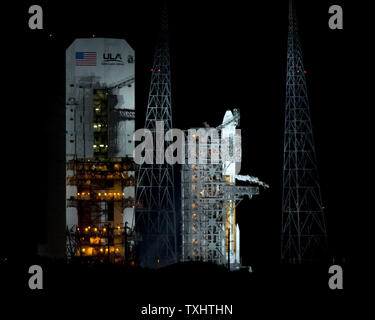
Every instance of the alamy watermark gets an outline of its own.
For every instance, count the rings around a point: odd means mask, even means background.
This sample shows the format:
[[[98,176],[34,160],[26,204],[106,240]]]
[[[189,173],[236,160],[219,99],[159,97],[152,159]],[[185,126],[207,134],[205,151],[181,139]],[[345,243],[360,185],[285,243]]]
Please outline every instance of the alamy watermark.
[[[29,7],[28,12],[31,16],[29,18],[28,25],[31,30],[43,30],[43,11],[41,5],[33,5]],[[328,25],[331,30],[339,29],[343,29],[343,8],[339,5],[331,5],[329,8],[328,13],[333,15],[329,17]]]
[[[161,164],[165,163],[172,164],[205,164],[210,163],[217,164],[222,163],[225,165],[235,164],[235,174],[239,174],[241,159],[241,130],[233,127],[220,130],[213,128],[205,128],[182,130],[174,128],[164,132],[164,121],[155,121],[155,126],[153,130],[145,129],[144,128],[136,130],[133,136],[134,141],[140,142],[135,148],[133,154],[135,163],[140,164]]]
[[[29,267],[28,273],[33,275],[29,278],[28,285],[31,290],[39,289],[43,289],[43,270],[41,266],[39,265],[33,265]]]

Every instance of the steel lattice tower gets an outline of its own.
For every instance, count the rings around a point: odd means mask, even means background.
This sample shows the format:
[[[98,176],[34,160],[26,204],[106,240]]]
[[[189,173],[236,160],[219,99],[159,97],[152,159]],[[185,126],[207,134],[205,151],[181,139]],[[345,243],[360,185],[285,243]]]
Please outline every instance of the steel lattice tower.
[[[284,146],[282,216],[281,245],[281,263],[299,263],[310,261],[322,260],[327,251],[327,239],[325,219],[322,207],[322,201],[317,166],[307,91],[305,73],[294,5],[293,0],[289,0],[289,17],[287,63],[285,120]]]
[[[172,128],[171,88],[170,71],[170,58],[168,32],[168,22],[167,9],[165,4],[162,15],[162,23],[159,41],[154,57],[147,109],[146,113],[145,128],[150,130],[153,135],[154,149],[153,154],[154,164],[144,164],[140,166],[137,179],[136,196],[136,203],[140,204],[136,210],[136,229],[141,238],[139,244],[139,252],[141,266],[153,268],[163,266],[177,262],[176,209],[175,205],[174,172],[173,166],[165,162],[161,164],[155,164],[157,150],[163,147],[156,145],[155,137],[157,133],[156,126],[156,121],[164,121],[164,133]],[[168,147],[171,142],[164,142],[164,149]]]

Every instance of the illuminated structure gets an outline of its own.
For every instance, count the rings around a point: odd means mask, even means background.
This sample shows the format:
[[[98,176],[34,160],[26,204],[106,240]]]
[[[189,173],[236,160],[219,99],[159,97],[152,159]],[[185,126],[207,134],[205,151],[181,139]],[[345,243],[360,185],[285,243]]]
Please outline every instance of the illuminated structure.
[[[217,147],[225,140],[234,142],[235,136],[235,130],[240,118],[239,111],[235,109],[233,114],[228,110],[224,117],[223,124],[216,128],[207,127],[198,129],[205,135],[213,129],[217,129],[218,135],[206,135],[207,139],[200,140],[200,135],[193,133],[186,146],[186,158],[185,163],[182,167],[182,218],[183,222],[182,233],[182,261],[201,261],[212,262],[222,265],[229,265],[230,269],[239,268],[241,263],[240,254],[240,231],[236,219],[236,208],[245,195],[251,199],[253,195],[259,194],[259,186],[236,186],[236,179],[268,187],[256,178],[249,176],[236,175],[236,162],[228,159],[224,161],[220,158],[216,160],[211,159],[212,154],[219,151]],[[207,160],[205,164],[200,161],[191,164],[188,157],[193,152],[198,155],[203,150],[207,150]]]
[[[327,238],[325,220],[322,203],[316,159],[306,82],[303,60],[295,13],[294,2],[290,0],[289,5],[289,19],[287,65],[286,101],[285,114],[284,149],[283,180],[282,213],[281,246],[281,263],[299,263],[322,259],[327,252]]]
[[[134,147],[133,138],[135,113],[134,92],[134,51],[125,40],[101,38],[76,39],[66,52],[66,202],[67,257],[85,256],[102,260],[106,259],[115,262],[132,260],[132,233],[134,222],[134,178],[135,166],[132,160]]]

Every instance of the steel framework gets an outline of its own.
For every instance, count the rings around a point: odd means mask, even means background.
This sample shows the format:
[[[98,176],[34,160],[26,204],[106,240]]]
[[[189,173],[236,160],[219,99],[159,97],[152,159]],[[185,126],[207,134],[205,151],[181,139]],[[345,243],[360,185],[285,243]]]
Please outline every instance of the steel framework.
[[[75,208],[77,212],[77,225],[67,226],[66,230],[67,248],[67,257],[71,259],[78,256],[102,261],[107,260],[113,262],[129,262],[134,260],[134,241],[133,230],[127,226],[127,221],[124,225],[118,213],[123,214],[127,208],[135,208],[134,198],[122,192],[125,187],[134,186],[134,174],[136,167],[131,158],[116,158],[100,159],[95,158],[91,159],[75,159],[67,161],[67,169],[70,174],[67,178],[67,185],[76,187],[77,193],[66,200],[67,208]]]
[[[145,128],[151,131],[153,136],[155,149],[153,153],[154,164],[141,164],[138,173],[136,191],[136,230],[139,237],[139,257],[141,266],[154,268],[176,263],[178,259],[177,244],[177,232],[174,181],[174,167],[165,162],[161,164],[155,164],[156,153],[166,149],[171,142],[164,142],[164,146],[156,145],[156,135],[160,133],[156,131],[156,121],[163,121],[165,132],[172,128],[171,88],[170,71],[170,61],[167,14],[166,7],[164,7],[162,18],[162,24],[159,43],[154,56],[148,102],[145,124]]]
[[[225,164],[221,159],[211,160],[211,154],[217,152],[216,146],[220,145],[221,130],[219,135],[215,137],[208,134],[213,128],[207,127],[198,129],[207,132],[207,140],[203,141],[193,135],[186,145],[185,162],[182,166],[181,176],[182,184],[182,261],[198,261],[211,262],[221,265],[227,265],[231,269],[239,268],[241,263],[239,251],[239,227],[236,221],[236,209],[244,196],[252,197],[259,194],[259,186],[235,186],[235,176],[225,174]],[[198,161],[189,164],[189,153],[195,149],[195,154],[199,154],[200,150],[207,150],[208,159],[203,164]],[[215,129],[221,129],[226,126],[221,125]]]
[[[284,143],[283,178],[282,213],[281,244],[281,263],[300,263],[308,261],[321,260],[327,252],[327,236],[317,166],[306,83],[306,79],[295,11],[295,4],[289,0],[289,17],[287,63],[285,120]]]

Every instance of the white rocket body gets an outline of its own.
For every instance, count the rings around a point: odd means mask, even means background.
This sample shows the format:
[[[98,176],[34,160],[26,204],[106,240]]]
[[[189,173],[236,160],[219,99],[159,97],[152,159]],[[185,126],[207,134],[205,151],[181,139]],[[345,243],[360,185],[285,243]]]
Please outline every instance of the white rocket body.
[[[232,269],[240,266],[240,232],[238,224],[234,221],[235,207],[235,203],[229,199],[230,214],[229,218],[230,224],[230,258],[229,256],[231,268]],[[229,110],[224,114],[223,124],[224,126],[221,130],[221,135],[222,147],[223,145],[223,141],[228,141],[232,149],[234,149],[234,145],[237,122],[234,119],[232,112]],[[223,161],[223,175],[227,177],[229,185],[235,185],[236,165],[234,154],[235,151],[231,150],[229,157]],[[227,243],[223,240],[223,252],[226,252],[226,256],[228,255],[228,251]],[[233,244],[235,240],[235,248]]]

